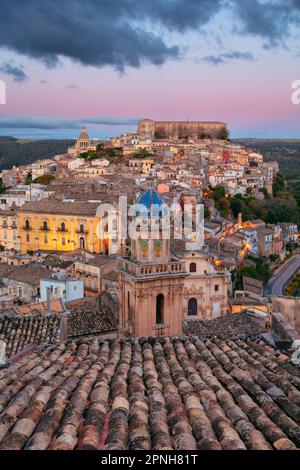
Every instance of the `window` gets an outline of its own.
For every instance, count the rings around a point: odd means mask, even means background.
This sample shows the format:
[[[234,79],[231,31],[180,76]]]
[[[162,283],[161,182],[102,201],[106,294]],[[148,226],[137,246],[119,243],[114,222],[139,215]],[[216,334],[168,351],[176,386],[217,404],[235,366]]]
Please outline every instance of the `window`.
[[[84,233],[84,225],[82,224],[80,224],[80,233]]]
[[[47,244],[48,242],[48,237],[46,236],[44,236],[44,243]]]
[[[30,242],[30,238],[29,234],[26,234],[26,242],[29,243]]]
[[[191,263],[190,266],[190,273],[196,273],[197,271],[197,267],[196,263]]]
[[[164,322],[164,296],[163,294],[159,294],[156,299],[156,324],[163,324]]]
[[[81,249],[85,249],[85,242],[84,238],[80,238],[80,247]]]
[[[47,231],[48,229],[48,225],[47,221],[44,221],[43,224],[43,230]]]
[[[188,316],[193,316],[197,315],[197,300],[194,298],[190,298],[188,304]]]
[[[62,245],[65,245],[66,243],[66,239],[64,238],[62,238]]]
[[[27,219],[25,222],[25,228],[26,230],[30,230],[30,221]]]
[[[61,225],[61,231],[64,232],[66,231],[66,227],[65,222],[62,222]]]
[[[215,285],[215,289],[214,287],[215,292],[218,292],[219,290],[219,285]]]
[[[18,290],[18,295],[21,299],[23,296],[23,292],[21,287],[19,287]]]
[[[16,240],[17,238],[17,234],[14,230],[13,235],[13,240]]]

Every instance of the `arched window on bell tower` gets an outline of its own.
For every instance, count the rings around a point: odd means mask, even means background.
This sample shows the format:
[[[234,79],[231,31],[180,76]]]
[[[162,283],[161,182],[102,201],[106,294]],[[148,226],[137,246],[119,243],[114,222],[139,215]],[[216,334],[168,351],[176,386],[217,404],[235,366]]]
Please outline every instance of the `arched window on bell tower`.
[[[164,322],[164,296],[163,294],[159,294],[156,299],[156,323],[157,325],[165,323]]]

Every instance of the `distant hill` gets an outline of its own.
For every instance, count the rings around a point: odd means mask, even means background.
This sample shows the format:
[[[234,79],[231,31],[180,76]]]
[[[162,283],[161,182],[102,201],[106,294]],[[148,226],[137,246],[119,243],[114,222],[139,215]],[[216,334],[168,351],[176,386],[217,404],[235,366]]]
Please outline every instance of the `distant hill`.
[[[52,158],[54,156],[58,154],[62,154],[66,152],[68,147],[74,145],[74,140],[40,140],[18,139],[12,137],[0,136],[0,170],[13,168],[13,166],[26,165],[40,159]]]
[[[254,150],[262,154],[266,162],[277,160],[280,166],[281,171],[287,180],[300,180],[300,139],[249,139],[235,139],[234,142],[238,143]]]

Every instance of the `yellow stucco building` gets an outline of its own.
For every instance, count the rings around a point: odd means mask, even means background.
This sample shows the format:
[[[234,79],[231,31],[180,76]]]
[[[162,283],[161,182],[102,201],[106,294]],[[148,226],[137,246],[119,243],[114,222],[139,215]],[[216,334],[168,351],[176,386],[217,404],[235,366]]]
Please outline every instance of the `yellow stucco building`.
[[[15,210],[11,209],[12,210],[4,210],[0,211],[0,243],[1,247],[7,250],[14,250],[18,251],[20,247],[19,233],[18,228],[17,218],[17,214]]]
[[[84,249],[96,253],[108,253],[108,240],[100,240],[98,235],[100,218],[96,214],[98,203],[68,202],[53,200],[43,200],[38,202],[30,202],[22,206],[18,211],[18,221],[21,252],[42,250],[47,251],[72,251],[78,249]]]

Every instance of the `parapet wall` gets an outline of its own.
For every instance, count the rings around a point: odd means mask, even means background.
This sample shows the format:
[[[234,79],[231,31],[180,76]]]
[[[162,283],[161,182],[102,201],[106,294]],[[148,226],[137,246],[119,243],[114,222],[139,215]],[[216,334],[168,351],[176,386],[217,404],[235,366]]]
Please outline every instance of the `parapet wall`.
[[[273,297],[272,302],[272,309],[273,313],[279,313],[283,316],[284,320],[288,323],[300,334],[300,298],[288,297]]]

